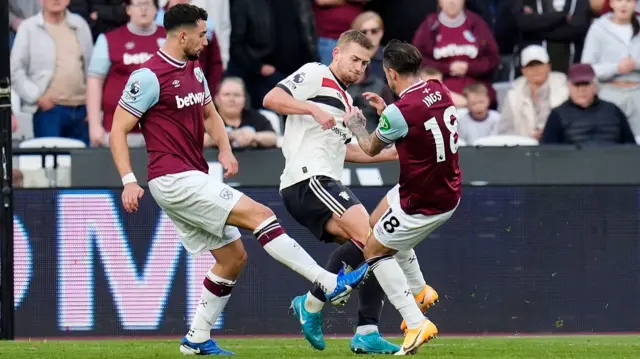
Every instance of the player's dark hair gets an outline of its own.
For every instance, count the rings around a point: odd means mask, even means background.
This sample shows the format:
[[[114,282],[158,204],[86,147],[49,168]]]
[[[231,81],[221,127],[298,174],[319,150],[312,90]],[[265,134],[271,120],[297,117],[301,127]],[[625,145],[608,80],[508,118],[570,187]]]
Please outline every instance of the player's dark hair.
[[[152,2],[157,10],[158,8],[159,10],[159,0],[152,0]],[[124,4],[125,6],[129,6],[132,5],[132,1],[134,0],[124,0]]]
[[[206,11],[198,6],[186,4],[177,4],[167,10],[164,16],[163,26],[168,33],[182,27],[196,27],[199,20],[206,21],[208,17],[208,15]]]
[[[384,49],[383,54],[383,66],[389,69],[393,69],[401,75],[418,75],[422,64],[422,56],[418,49],[409,43],[403,42],[396,40],[391,40]]]

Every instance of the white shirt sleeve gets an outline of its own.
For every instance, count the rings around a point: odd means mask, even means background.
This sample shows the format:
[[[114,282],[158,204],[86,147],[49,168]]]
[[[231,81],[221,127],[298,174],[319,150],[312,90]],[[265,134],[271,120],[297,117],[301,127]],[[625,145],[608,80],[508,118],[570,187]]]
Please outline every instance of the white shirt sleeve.
[[[302,101],[315,97],[322,85],[322,75],[323,65],[316,63],[309,63],[304,65],[298,70],[280,82],[277,87],[281,88],[295,98]]]

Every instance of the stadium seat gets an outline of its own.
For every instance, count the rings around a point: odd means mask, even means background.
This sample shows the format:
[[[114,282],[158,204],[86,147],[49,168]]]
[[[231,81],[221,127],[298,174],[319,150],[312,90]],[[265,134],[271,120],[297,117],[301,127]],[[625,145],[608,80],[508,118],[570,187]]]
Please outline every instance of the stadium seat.
[[[277,136],[281,136],[282,134],[281,127],[281,123],[279,115],[271,111],[264,109],[260,109],[259,112],[269,120]]]
[[[500,110],[506,98],[506,96],[508,92],[511,88],[512,86],[511,82],[498,82],[500,83],[495,83],[492,85],[495,91],[496,91],[496,95],[498,106],[498,110]]]
[[[495,135],[481,138],[475,141],[474,146],[489,147],[516,146],[536,146],[539,144],[537,140],[529,137],[512,135]]]
[[[52,155],[46,156],[45,164],[45,168],[42,167],[42,155],[19,155],[14,163],[17,164],[16,168],[20,169],[24,175],[25,187],[32,187],[61,186],[70,186],[70,179],[71,155],[61,155],[57,156],[58,171],[51,173],[54,168],[54,159]],[[43,137],[22,141],[18,148],[28,149],[45,148],[86,148],[86,143],[75,139],[55,137]]]

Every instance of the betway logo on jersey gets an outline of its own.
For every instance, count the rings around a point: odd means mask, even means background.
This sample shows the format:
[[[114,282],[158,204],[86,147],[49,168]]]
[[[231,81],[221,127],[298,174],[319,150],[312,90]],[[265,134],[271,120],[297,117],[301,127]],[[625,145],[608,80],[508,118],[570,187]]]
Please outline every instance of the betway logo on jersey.
[[[478,47],[474,45],[462,45],[450,44],[443,47],[438,47],[434,49],[434,58],[437,60],[443,58],[453,57],[460,56],[467,56],[471,58],[476,58],[478,54]]]
[[[140,53],[133,54],[125,53],[124,52],[123,59],[123,63],[126,65],[130,65],[134,64],[136,65],[141,64],[147,61],[153,54],[142,52]]]
[[[205,98],[205,92],[202,92],[198,93],[190,93],[186,96],[185,97],[181,97],[176,95],[175,97],[177,105],[177,108],[181,109],[181,108],[203,103]]]

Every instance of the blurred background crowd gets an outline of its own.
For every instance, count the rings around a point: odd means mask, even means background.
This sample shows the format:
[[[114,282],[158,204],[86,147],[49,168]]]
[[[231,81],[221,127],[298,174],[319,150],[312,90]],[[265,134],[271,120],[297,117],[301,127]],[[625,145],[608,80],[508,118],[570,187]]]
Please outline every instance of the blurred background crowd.
[[[96,148],[107,146],[112,116],[127,78],[163,44],[165,33],[162,24],[164,11],[179,3],[193,3],[208,11],[208,45],[199,58],[217,107],[226,124],[234,148],[267,148],[279,146],[283,118],[262,108],[262,97],[278,82],[307,62],[317,61],[329,65],[338,36],[348,29],[362,30],[376,45],[367,73],[347,90],[369,119],[370,130],[376,127],[378,117],[360,94],[367,91],[378,93],[390,104],[395,98],[387,85],[382,66],[382,48],[391,38],[413,43],[424,56],[422,78],[442,80],[451,91],[458,108],[459,136],[462,145],[480,145],[495,136],[511,136],[523,144],[569,144],[586,145],[635,144],[640,135],[640,26],[637,15],[640,4],[635,0],[178,0],[9,0],[10,12],[12,102],[15,141],[44,137],[66,137]],[[141,133],[132,133],[128,140],[132,147],[145,146]]]

